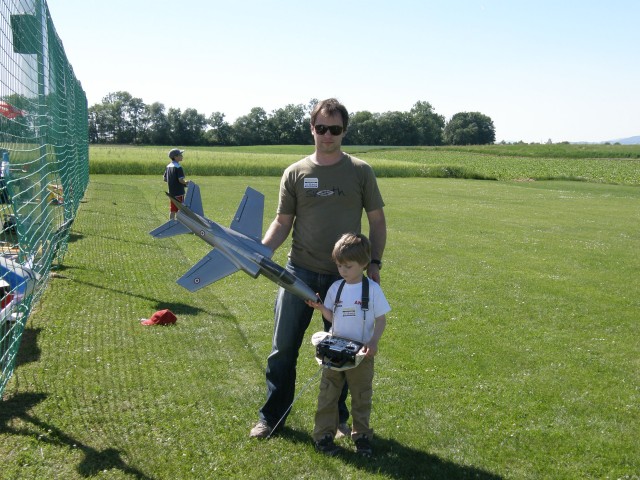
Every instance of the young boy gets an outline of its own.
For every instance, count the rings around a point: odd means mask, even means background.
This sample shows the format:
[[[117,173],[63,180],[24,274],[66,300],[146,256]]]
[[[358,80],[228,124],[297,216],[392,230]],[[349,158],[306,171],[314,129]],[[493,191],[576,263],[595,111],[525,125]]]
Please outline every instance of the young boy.
[[[329,455],[336,455],[341,449],[333,442],[338,426],[338,400],[345,381],[351,393],[353,425],[351,437],[356,446],[357,453],[366,456],[372,455],[370,440],[374,432],[369,425],[372,401],[372,384],[374,373],[374,357],[378,351],[378,344],[386,325],[386,315],[391,309],[379,285],[369,278],[368,310],[362,310],[363,273],[370,263],[371,249],[370,243],[365,235],[349,233],[343,235],[334,246],[332,257],[343,280],[336,281],[328,290],[324,303],[307,301],[307,304],[320,311],[325,319],[332,323],[331,332],[334,336],[346,338],[364,344],[361,351],[365,356],[357,367],[340,371],[329,368],[323,369],[313,434],[316,450]],[[336,297],[340,288],[344,282],[337,304]]]
[[[180,163],[183,159],[184,150],[176,149],[172,149],[168,155],[171,161],[166,167],[163,178],[165,182],[167,182],[170,195],[174,197],[181,203],[184,199],[186,182],[183,169]],[[178,209],[174,204],[170,202],[170,220],[175,219]]]

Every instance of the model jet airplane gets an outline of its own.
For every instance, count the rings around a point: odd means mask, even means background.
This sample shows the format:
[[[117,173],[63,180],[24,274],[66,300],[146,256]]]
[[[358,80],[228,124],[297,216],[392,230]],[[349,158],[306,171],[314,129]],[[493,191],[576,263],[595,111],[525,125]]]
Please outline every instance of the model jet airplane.
[[[261,243],[264,203],[264,195],[248,186],[229,229],[224,227],[204,216],[199,186],[190,181],[183,204],[167,193],[171,202],[179,209],[175,220],[171,220],[149,233],[156,238],[164,238],[181,234],[193,233],[215,248],[177,280],[178,284],[192,292],[196,291],[241,269],[255,279],[261,274],[285,289],[303,299],[318,301],[318,297],[307,284],[270,259],[274,252]]]

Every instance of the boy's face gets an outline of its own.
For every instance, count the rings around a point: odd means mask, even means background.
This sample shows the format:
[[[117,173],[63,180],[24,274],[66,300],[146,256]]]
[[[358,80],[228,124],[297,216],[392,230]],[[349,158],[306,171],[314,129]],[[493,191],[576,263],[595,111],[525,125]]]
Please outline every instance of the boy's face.
[[[174,161],[179,162],[181,162],[183,160],[183,156],[184,155],[180,154],[173,157]]]
[[[354,261],[345,261],[347,262],[337,263],[337,267],[340,275],[346,282],[351,284],[358,283],[361,281],[366,265],[361,265]]]

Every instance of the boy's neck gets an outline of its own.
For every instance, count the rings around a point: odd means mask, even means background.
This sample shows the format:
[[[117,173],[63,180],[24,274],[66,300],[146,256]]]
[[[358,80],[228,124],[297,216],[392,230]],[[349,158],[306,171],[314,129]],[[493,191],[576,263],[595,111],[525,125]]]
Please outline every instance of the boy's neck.
[[[345,279],[346,284],[351,285],[356,285],[362,283],[362,276],[360,276],[357,280],[353,281],[348,281]]]

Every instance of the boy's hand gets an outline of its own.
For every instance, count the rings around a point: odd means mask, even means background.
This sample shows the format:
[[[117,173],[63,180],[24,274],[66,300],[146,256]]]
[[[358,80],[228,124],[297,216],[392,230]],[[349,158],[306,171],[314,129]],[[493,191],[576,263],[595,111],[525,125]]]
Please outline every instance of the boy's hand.
[[[320,300],[319,295],[317,301],[305,300],[305,303],[309,306],[315,309],[321,309],[321,308],[323,305],[322,301]]]
[[[364,346],[362,350],[364,350],[363,351],[367,357],[374,357],[378,352],[378,346],[377,342],[370,342],[370,343]]]

